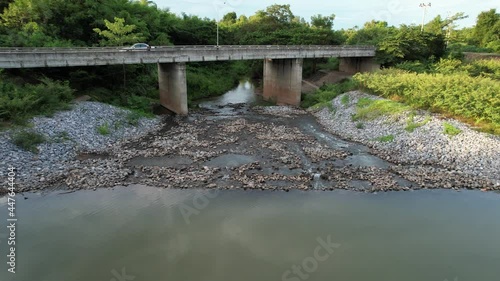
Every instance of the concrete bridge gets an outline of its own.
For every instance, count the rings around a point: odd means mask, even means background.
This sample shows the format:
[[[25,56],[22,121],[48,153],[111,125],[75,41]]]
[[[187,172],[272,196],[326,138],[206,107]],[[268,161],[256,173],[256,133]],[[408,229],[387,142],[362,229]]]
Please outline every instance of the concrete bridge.
[[[184,115],[188,113],[187,101],[186,62],[246,60],[264,59],[264,77],[263,98],[273,100],[280,104],[299,105],[301,95],[302,67],[304,58],[320,58],[337,57],[341,58],[340,70],[351,73],[370,71],[380,67],[374,62],[375,48],[371,46],[320,46],[306,45],[302,46],[286,45],[243,45],[239,46],[173,46],[157,47],[150,50],[128,50],[120,48],[0,48],[0,68],[29,68],[52,67],[94,66],[105,65],[140,64],[158,64],[160,103],[165,107],[178,114]]]

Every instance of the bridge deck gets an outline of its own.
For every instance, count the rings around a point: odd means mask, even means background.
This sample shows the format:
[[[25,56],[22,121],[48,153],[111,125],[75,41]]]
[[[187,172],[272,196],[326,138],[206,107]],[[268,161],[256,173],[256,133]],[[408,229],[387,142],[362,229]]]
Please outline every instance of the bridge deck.
[[[120,48],[0,48],[0,68],[24,68],[47,67],[91,66],[106,65],[137,64],[183,62],[216,61],[239,60],[270,59],[313,58],[338,57],[375,57],[375,47],[369,46],[339,46],[317,45],[269,45],[209,46],[194,45],[192,46],[166,46],[156,47],[150,50],[128,50]]]

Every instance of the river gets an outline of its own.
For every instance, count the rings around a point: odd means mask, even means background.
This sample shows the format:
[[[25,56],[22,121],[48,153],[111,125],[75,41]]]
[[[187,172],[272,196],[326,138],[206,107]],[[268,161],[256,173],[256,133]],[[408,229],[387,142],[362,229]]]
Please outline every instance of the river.
[[[291,280],[384,281],[398,280],[419,281],[482,281],[498,280],[500,259],[500,194],[475,191],[428,190],[368,193],[341,190],[327,191],[291,191],[168,189],[135,185],[105,189],[32,193],[17,196],[16,275],[7,272],[7,228],[0,227],[0,280],[43,281],[93,280],[112,281],[153,280],[215,280]],[[313,122],[305,122],[301,129],[330,144],[349,150],[353,155],[342,164],[372,165],[383,168],[388,163],[368,154],[363,146],[342,141],[322,132]],[[200,107],[217,111],[213,118],[222,118],[241,112],[241,108],[225,107],[227,103],[258,102],[251,83],[242,83],[236,89],[221,97],[201,103]],[[0,221],[6,224],[8,203],[5,197],[0,199]]]

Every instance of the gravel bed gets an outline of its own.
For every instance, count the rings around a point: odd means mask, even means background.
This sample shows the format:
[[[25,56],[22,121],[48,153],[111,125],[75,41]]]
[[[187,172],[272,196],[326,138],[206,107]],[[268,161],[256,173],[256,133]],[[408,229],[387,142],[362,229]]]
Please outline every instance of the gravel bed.
[[[327,108],[314,112],[320,123],[329,131],[346,139],[356,141],[364,144],[375,150],[379,156],[394,163],[405,165],[428,165],[456,171],[480,178],[486,178],[492,181],[495,186],[500,186],[500,138],[492,135],[475,131],[468,126],[454,119],[444,119],[423,111],[416,112],[414,116],[414,122],[423,124],[412,132],[405,131],[410,119],[410,112],[387,116],[382,116],[372,120],[363,120],[353,121],[352,117],[356,112],[359,98],[381,99],[382,98],[356,91],[352,91],[339,96],[332,101],[333,111]],[[444,125],[445,121],[462,131],[457,136],[450,136],[444,133]],[[395,137],[393,141],[384,142],[376,139],[391,135]],[[348,94],[349,99],[343,97]]]
[[[124,139],[140,137],[153,130],[160,128],[161,118],[140,118],[135,126],[127,124],[127,115],[132,112],[103,103],[86,101],[75,103],[71,110],[60,112],[51,117],[36,117],[31,120],[32,128],[28,129],[44,135],[48,141],[38,146],[39,153],[26,152],[12,143],[12,135],[15,130],[8,130],[0,133],[0,145],[2,149],[0,153],[0,177],[5,178],[8,167],[12,166],[17,169],[16,181],[23,185],[27,186],[38,181],[42,181],[50,175],[64,175],[79,163],[75,158],[79,153],[104,152],[111,146]],[[97,128],[105,124],[109,126],[109,134],[105,135],[98,133]]]

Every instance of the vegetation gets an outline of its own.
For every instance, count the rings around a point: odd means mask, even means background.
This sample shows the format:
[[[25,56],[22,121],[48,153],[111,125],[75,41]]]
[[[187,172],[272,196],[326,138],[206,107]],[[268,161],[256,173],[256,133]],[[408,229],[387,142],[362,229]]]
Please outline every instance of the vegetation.
[[[415,108],[426,109],[455,116],[469,120],[489,131],[495,133],[500,133],[500,98],[500,83],[496,80],[489,77],[496,75],[475,70],[467,72],[458,71],[451,73],[444,74],[439,71],[448,72],[448,70],[441,68],[437,73],[413,73],[405,71],[392,69],[374,73],[357,74],[354,79],[359,82],[362,87],[384,97],[401,101]],[[476,69],[473,65],[470,69]]]
[[[12,137],[12,142],[17,146],[27,151],[33,152],[34,153],[38,153],[38,149],[37,146],[42,143],[46,142],[46,138],[41,134],[31,130],[23,130],[15,132],[11,137]]]
[[[444,129],[443,131],[446,135],[453,136],[455,136],[461,133],[462,131],[451,124],[447,122],[446,122],[444,123],[443,124]]]
[[[13,81],[7,80],[2,76],[0,76],[0,121],[5,122],[9,122],[22,123],[32,116],[39,115],[50,115],[59,110],[69,108],[69,103],[73,98],[73,90],[69,87],[68,82],[58,82],[45,77],[39,78],[40,84],[25,84],[20,86]]]
[[[102,135],[109,135],[110,133],[110,131],[109,124],[106,122],[96,128],[97,132]]]
[[[410,133],[414,132],[416,129],[425,125],[431,120],[430,116],[427,116],[424,121],[420,122],[415,122],[414,120],[415,114],[413,113],[411,113],[407,122],[407,126],[405,128],[406,131]]]
[[[353,121],[364,120],[372,120],[377,118],[381,116],[390,115],[395,115],[409,110],[409,107],[401,103],[396,102],[389,100],[380,100],[364,99],[360,99],[357,106],[357,110],[356,114],[352,117]]]
[[[307,95],[303,95],[303,99],[301,105],[301,106],[305,108],[315,106],[313,107],[319,108],[327,106],[331,104],[331,100],[344,93],[353,90],[357,88],[356,82],[352,80],[345,80],[337,84],[332,84],[326,85],[322,87],[315,92]]]
[[[341,99],[341,103],[345,106],[347,106],[348,105],[350,100],[349,95],[345,94],[347,95],[343,95]]]
[[[375,139],[375,141],[384,142],[390,142],[394,141],[395,137],[392,135],[388,135],[386,136],[382,136]]]
[[[249,16],[229,12],[218,22],[192,15],[177,15],[166,9],[160,9],[150,0],[118,0],[110,1],[10,0],[0,2],[0,47],[46,47],[121,46],[143,41],[153,45],[215,45],[218,26],[220,30],[220,43],[226,45],[282,44],[287,45],[337,45],[341,44],[372,45],[377,46],[377,60],[385,67],[394,67],[401,70],[388,69],[378,74],[362,74],[336,85],[326,85],[313,94],[303,96],[302,107],[331,107],[331,100],[343,93],[361,86],[377,94],[400,101],[417,108],[426,108],[471,120],[489,131],[500,132],[498,105],[499,63],[494,61],[461,62],[464,51],[500,52],[500,14],[494,9],[480,13],[474,27],[457,29],[457,22],[468,16],[460,12],[445,19],[437,16],[424,26],[424,32],[416,25],[389,26],[385,21],[368,21],[360,28],[335,30],[335,14],[315,15],[308,21],[294,14],[288,5],[274,4]],[[88,94],[96,100],[128,108],[140,115],[150,115],[152,106],[158,99],[156,65],[127,65],[122,66],[59,68],[23,70],[5,70],[0,76],[0,123],[22,123],[33,115],[51,114],[68,106],[74,95]],[[233,87],[242,78],[262,78],[262,61],[235,62],[189,63],[187,69],[189,102],[223,93]],[[326,59],[304,61],[304,75],[312,74],[319,69],[338,70],[339,59]],[[402,109],[401,105],[375,103],[359,109],[361,115],[372,116],[368,111],[390,112],[385,110]],[[138,116],[130,116],[129,123],[136,124]]]

